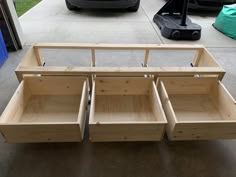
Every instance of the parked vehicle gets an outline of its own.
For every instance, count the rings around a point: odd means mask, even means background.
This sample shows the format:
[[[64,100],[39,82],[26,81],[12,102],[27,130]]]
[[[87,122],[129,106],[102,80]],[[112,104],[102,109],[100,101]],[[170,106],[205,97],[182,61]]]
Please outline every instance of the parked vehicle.
[[[139,9],[140,1],[141,0],[65,0],[67,8],[70,10],[74,10],[82,8],[123,8],[129,10],[127,11],[135,12]]]
[[[189,9],[204,10],[210,11],[214,11],[216,10],[218,11],[222,9],[223,5],[227,5],[231,4],[236,3],[236,0],[189,0],[189,6],[188,4]]]

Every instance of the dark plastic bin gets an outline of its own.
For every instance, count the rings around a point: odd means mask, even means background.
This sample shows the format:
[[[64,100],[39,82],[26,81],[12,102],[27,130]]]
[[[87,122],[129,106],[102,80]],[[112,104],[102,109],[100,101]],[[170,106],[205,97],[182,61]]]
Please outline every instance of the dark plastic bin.
[[[5,44],[1,30],[0,31],[0,66],[3,64],[8,57],[8,54]]]

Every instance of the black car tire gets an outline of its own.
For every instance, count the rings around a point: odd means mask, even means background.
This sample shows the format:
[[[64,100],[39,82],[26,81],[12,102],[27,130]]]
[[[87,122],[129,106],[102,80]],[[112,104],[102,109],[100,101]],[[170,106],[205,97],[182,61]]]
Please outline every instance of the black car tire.
[[[77,10],[79,8],[73,5],[67,0],[65,0],[66,5],[69,10]]]
[[[128,8],[128,11],[133,12],[137,12],[139,8],[140,4],[140,0],[138,0],[134,6]]]

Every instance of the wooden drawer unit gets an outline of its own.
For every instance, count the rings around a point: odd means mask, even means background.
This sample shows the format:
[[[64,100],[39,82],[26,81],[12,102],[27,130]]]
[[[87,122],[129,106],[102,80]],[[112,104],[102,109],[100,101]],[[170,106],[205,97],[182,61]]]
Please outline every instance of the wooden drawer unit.
[[[213,77],[209,78],[205,77],[195,77],[191,78],[158,78],[157,86],[168,122],[167,129],[167,133],[170,140],[199,140],[222,139],[231,139],[236,138],[236,105],[235,101],[223,85],[218,79]]]
[[[83,138],[86,115],[86,110],[88,95],[88,88],[87,79],[84,77],[60,76],[47,76],[35,77],[24,77],[24,80],[20,84],[3,113],[0,120],[0,130],[7,142],[15,143],[26,142],[66,142],[81,141]]]
[[[154,83],[153,78],[135,77],[98,77],[93,80],[92,96],[90,112],[89,128],[91,141],[95,142],[100,141],[157,141],[162,139],[166,123],[167,123],[160,99]]]

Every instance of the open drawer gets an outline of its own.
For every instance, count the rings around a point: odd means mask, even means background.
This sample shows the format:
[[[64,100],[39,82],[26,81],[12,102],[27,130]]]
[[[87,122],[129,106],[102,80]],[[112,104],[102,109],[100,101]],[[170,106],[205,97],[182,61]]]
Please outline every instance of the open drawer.
[[[6,141],[11,143],[30,142],[66,142],[81,141],[83,138],[86,115],[86,110],[88,95],[88,86],[86,77],[60,76],[26,76],[20,84],[3,113],[0,120],[0,130]]]
[[[90,112],[89,128],[91,141],[95,142],[98,141],[156,141],[162,139],[166,123],[167,123],[160,99],[154,83],[153,78],[135,77],[98,77],[93,80],[92,96]]]
[[[231,139],[236,138],[236,108],[235,101],[223,85],[218,79],[213,77],[209,78],[203,77],[195,77],[191,78],[159,78],[157,82],[157,86],[166,115],[168,121],[167,132],[169,139],[174,140],[199,140],[222,139]]]

